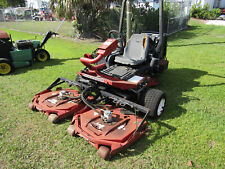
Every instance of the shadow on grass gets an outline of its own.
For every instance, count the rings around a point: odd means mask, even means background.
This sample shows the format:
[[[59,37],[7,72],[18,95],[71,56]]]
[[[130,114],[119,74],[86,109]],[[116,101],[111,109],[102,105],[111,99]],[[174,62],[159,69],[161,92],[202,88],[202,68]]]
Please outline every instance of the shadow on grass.
[[[158,140],[159,140],[173,132],[176,131],[176,128],[163,122],[158,120],[153,122],[157,127],[153,129],[150,127],[149,127],[150,129],[144,136],[135,143],[126,149],[123,149],[122,151],[111,158],[111,161],[113,161],[130,156],[136,156],[137,154],[141,154],[147,149],[151,146]],[[149,158],[149,164],[150,162],[151,158],[150,160]],[[150,124],[147,125],[150,126]],[[150,123],[152,123],[151,121]],[[163,129],[163,133],[162,131]],[[135,164],[135,161],[134,162]]]
[[[63,65],[64,63],[65,62],[71,60],[78,60],[81,58],[70,58],[66,59],[51,59],[45,62],[34,62],[34,64],[32,66],[21,68],[16,69],[13,73],[10,74],[12,75],[16,75],[24,73],[28,71],[39,69],[43,69],[45,67],[57,65]]]
[[[189,25],[186,29],[178,32],[171,35],[170,35],[168,40],[171,41],[176,41],[182,39],[189,39],[196,38],[201,36],[206,35],[215,29],[217,28],[213,27],[207,27],[203,25],[202,26],[200,25],[191,25],[191,26]]]
[[[175,45],[168,45],[168,47],[178,47],[191,46],[203,45],[207,45],[218,44],[223,44],[224,43],[225,45],[225,42],[209,42],[207,43],[203,43],[189,44]]]
[[[142,153],[151,146],[153,146],[155,142],[168,135],[176,130],[176,128],[162,121],[165,120],[176,118],[187,112],[187,110],[181,106],[186,103],[192,100],[199,100],[198,98],[187,96],[183,94],[183,92],[192,91],[196,87],[202,87],[199,82],[195,80],[201,77],[208,74],[206,71],[197,70],[195,69],[181,68],[179,69],[170,69],[163,73],[159,78],[160,84],[161,82],[160,89],[166,93],[167,97],[167,101],[166,110],[164,114],[160,117],[160,121],[152,121],[148,122],[148,127],[150,123],[154,123],[154,128],[147,132],[146,135],[136,142],[134,145],[118,154],[113,157],[112,160],[120,159],[121,158],[125,158],[128,156],[135,156]],[[214,85],[220,85],[219,83]]]
[[[186,113],[186,109],[185,109],[181,106],[192,100],[200,100],[197,98],[192,96],[188,96],[182,93],[184,92],[193,91],[193,88],[198,87],[200,87],[200,82],[196,80],[200,78],[200,77],[208,74],[208,72],[200,70],[184,68],[180,68],[178,69],[168,69],[159,79],[159,80],[161,84],[160,86],[162,90],[166,93],[167,97],[167,102],[165,114],[159,119],[164,120],[176,118],[180,116],[185,113]]]

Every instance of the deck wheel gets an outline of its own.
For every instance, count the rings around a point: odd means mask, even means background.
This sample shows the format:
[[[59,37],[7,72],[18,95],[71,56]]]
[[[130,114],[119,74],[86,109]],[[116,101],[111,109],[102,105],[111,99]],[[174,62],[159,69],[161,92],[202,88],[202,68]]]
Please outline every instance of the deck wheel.
[[[99,156],[105,160],[109,159],[110,155],[110,151],[111,151],[109,147],[105,146],[100,146],[97,152]]]
[[[54,124],[58,122],[58,115],[56,114],[50,114],[48,117],[48,122],[49,120],[52,124],[53,122]]]
[[[76,135],[75,134],[75,130],[74,125],[70,125],[67,129],[67,133],[72,136]]]

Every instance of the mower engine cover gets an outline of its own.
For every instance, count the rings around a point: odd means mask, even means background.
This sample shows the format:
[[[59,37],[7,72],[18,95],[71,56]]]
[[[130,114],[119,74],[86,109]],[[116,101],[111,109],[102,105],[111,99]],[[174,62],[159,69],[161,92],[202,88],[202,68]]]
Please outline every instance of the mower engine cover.
[[[111,107],[106,109],[96,109],[99,111],[103,111],[104,116],[99,114],[94,110],[87,111],[81,114],[75,114],[74,119],[74,133],[82,137],[87,140],[98,149],[98,154],[101,158],[105,159],[110,158],[108,157],[117,153],[127,146],[133,143],[143,135],[147,130],[146,126],[147,122],[144,122],[140,130],[136,132],[137,128],[143,119],[134,115],[134,113],[124,109]],[[111,120],[105,120],[106,118]]]
[[[38,48],[40,45],[40,41],[36,40],[30,40],[33,44],[34,49],[35,48]]]
[[[75,113],[90,110],[83,103],[80,98],[80,95],[78,91],[71,89],[65,89],[57,88],[60,89],[55,91],[47,90],[46,90],[38,94],[36,94],[32,101],[33,102],[29,104],[29,108],[33,110],[37,110],[45,113],[49,118],[50,119],[47,119],[53,123],[57,123],[59,119],[63,119],[73,115]]]
[[[107,65],[104,63],[97,65],[93,66],[90,64],[95,64],[102,60],[105,57],[109,55],[118,48],[118,43],[116,39],[109,39],[104,42],[104,43],[99,46],[96,53],[97,53],[97,56],[95,58],[90,54],[84,54],[84,57],[81,57],[80,60],[85,66],[95,70],[103,68]]]
[[[15,47],[21,50],[22,49],[28,49],[33,48],[33,43],[31,41],[27,40],[19,40],[20,41],[17,41],[15,46],[17,46]]]

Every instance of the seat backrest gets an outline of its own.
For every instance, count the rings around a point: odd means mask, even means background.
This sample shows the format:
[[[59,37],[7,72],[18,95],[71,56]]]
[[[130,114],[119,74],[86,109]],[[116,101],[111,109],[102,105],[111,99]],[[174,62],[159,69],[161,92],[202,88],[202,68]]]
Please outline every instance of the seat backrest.
[[[143,33],[141,34],[133,34],[128,42],[128,43],[124,50],[123,58],[129,59],[135,62],[136,61],[145,61],[147,59],[149,44],[149,36],[147,34]],[[145,39],[145,43],[144,41]]]

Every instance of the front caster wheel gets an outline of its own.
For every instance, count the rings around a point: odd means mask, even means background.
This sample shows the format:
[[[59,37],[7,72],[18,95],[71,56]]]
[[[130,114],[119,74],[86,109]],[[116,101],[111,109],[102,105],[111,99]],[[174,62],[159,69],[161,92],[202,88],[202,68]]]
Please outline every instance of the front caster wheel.
[[[48,121],[50,121],[52,123],[56,124],[58,121],[58,115],[56,114],[50,114],[48,117]]]
[[[109,147],[104,146],[100,146],[97,152],[99,156],[105,160],[108,160],[110,156],[110,151],[111,151]]]

